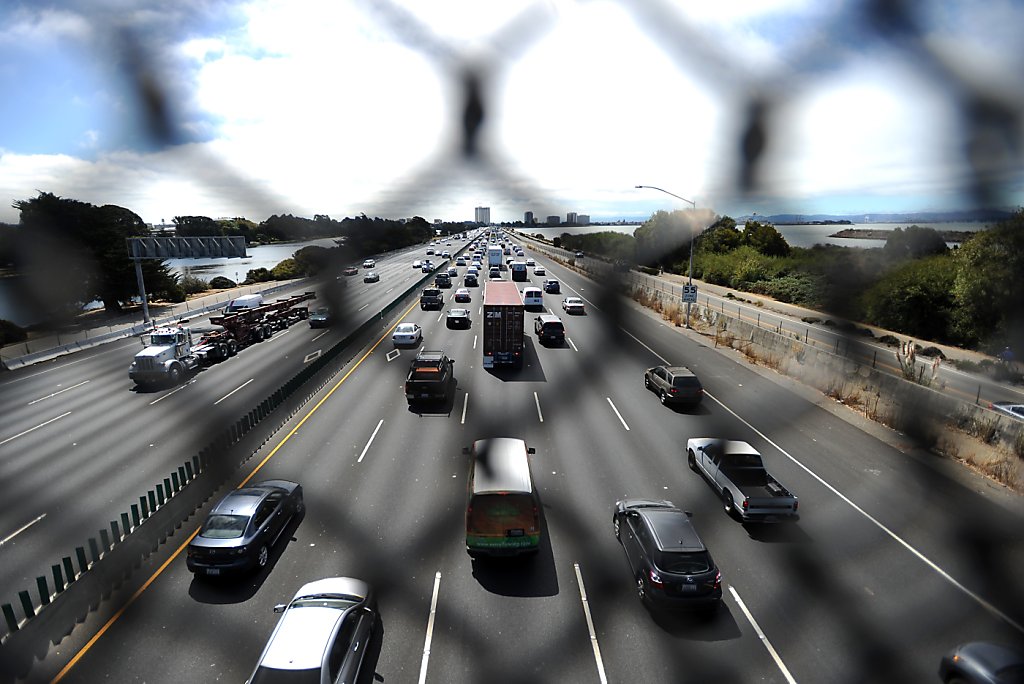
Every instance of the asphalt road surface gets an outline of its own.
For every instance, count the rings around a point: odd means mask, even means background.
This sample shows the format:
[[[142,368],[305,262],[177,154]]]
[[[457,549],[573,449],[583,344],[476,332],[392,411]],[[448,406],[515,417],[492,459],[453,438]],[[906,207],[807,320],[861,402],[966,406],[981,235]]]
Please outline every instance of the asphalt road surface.
[[[302,583],[339,574],[366,579],[379,590],[383,629],[374,648],[374,682],[935,682],[940,655],[958,642],[981,639],[1020,644],[1024,619],[1019,572],[1023,552],[1020,500],[972,474],[916,452],[906,440],[837,416],[811,394],[603,292],[592,282],[528,252],[564,283],[562,296],[545,295],[545,307],[565,320],[567,345],[551,349],[537,345],[528,314],[526,363],[520,371],[481,369],[479,310],[483,287],[473,289],[471,329],[446,330],[442,312],[421,312],[412,301],[404,319],[424,326],[424,348],[443,348],[455,359],[458,388],[451,404],[429,410],[410,409],[401,388],[413,350],[393,351],[387,328],[241,470],[238,479],[297,479],[306,491],[307,510],[258,576],[213,582],[192,577],[185,565],[183,546],[203,515],[190,520],[138,573],[152,581],[121,614],[101,609],[36,667],[32,677],[47,682],[75,657],[61,682],[242,682],[249,675],[277,619],[272,605],[287,601]],[[62,399],[34,418],[24,408],[10,434],[69,410],[83,431],[110,411],[159,430],[147,449],[127,429],[110,436],[99,425],[82,436],[46,426],[18,446],[0,445],[0,468],[27,452],[27,463],[0,474],[6,500],[30,475],[35,489],[4,508],[2,519],[30,518],[54,507],[100,515],[153,476],[134,472],[179,461],[169,446],[193,420],[218,417],[212,403],[254,377],[246,353],[262,373],[287,375],[327,340],[317,331],[293,328],[284,341],[260,345],[198,376],[197,382],[155,406],[126,388],[130,346],[103,350],[60,376],[70,386],[88,379],[88,397]],[[687,509],[723,574],[724,606],[715,617],[653,614],[641,606],[610,522],[614,501],[627,496],[666,498]],[[463,547],[467,460],[461,450],[474,440],[494,436],[520,437],[537,450],[531,462],[543,505],[544,535],[539,555],[522,561],[471,560]],[[800,497],[801,521],[784,526],[745,526],[728,517],[710,486],[685,466],[685,440],[698,435],[747,440],[761,451],[771,472]],[[668,409],[643,387],[643,369],[659,363],[687,364],[699,375],[708,394],[695,411]],[[113,450],[120,436],[136,454],[112,474],[95,445]],[[564,316],[559,304],[564,295],[580,295],[588,302],[585,316]],[[42,564],[44,542],[23,553]],[[23,535],[44,537],[42,521]],[[41,384],[20,399],[48,394]],[[101,638],[85,642],[109,618]],[[396,263],[393,278],[411,268]],[[67,443],[89,439],[77,452]]]

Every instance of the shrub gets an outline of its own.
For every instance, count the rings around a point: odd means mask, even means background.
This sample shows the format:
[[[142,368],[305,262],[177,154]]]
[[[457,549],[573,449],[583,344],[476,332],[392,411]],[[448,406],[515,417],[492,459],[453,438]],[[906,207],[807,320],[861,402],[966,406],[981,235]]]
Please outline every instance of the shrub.
[[[920,349],[917,353],[920,356],[933,357],[937,357],[942,359],[946,358],[944,353],[938,348],[934,346],[929,346]]]
[[[237,286],[235,282],[223,276],[217,276],[210,281],[209,286],[212,289],[229,289]]]
[[[197,294],[209,290],[209,284],[204,280],[198,277],[190,275],[186,275],[180,279],[178,285],[185,294],[188,295]]]
[[[800,321],[810,324],[816,324],[821,322],[821,319],[814,317],[807,316],[809,317],[802,317]]]
[[[898,346],[902,343],[900,339],[890,334],[886,334],[878,338],[878,341],[887,345],[894,346]]]
[[[648,275],[654,276],[658,276],[660,273],[659,269],[647,266],[640,266],[639,269],[642,272]]]
[[[0,319],[0,346],[25,341],[27,338],[27,331],[19,326],[7,320]]]

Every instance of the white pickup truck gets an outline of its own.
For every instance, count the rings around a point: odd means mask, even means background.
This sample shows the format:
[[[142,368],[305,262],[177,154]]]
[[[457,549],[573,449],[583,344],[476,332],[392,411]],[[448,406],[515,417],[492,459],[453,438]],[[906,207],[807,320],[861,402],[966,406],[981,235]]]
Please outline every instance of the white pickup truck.
[[[798,519],[798,499],[765,470],[760,453],[746,442],[707,438],[692,438],[687,441],[687,459],[690,469],[702,474],[721,496],[725,511],[730,515],[734,515],[744,522],[773,522]]]

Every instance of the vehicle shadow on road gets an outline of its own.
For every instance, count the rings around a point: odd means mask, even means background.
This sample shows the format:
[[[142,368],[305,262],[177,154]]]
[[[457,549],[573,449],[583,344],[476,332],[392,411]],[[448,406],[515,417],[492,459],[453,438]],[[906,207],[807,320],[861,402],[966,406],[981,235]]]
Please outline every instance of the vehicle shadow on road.
[[[498,595],[514,597],[533,597],[554,596],[558,594],[558,582],[546,519],[542,518],[542,533],[540,546],[536,554],[517,557],[478,558],[472,559],[472,573],[474,577],[485,590]]]
[[[767,543],[788,543],[793,544],[798,543],[805,544],[814,541],[796,522],[784,522],[776,524],[769,524],[747,523],[742,525],[752,540]]]
[[[283,531],[279,540],[271,549],[267,565],[258,571],[245,574],[217,577],[194,576],[189,586],[189,596],[197,602],[214,605],[242,603],[252,598],[264,583],[289,544],[297,541],[294,535],[305,514],[303,513],[293,519]]]
[[[660,629],[674,637],[695,641],[724,641],[737,639],[742,636],[741,631],[727,604],[723,601],[719,610],[711,614],[700,611],[668,611],[648,610],[652,620]]]
[[[534,345],[534,341],[528,337],[524,337],[522,366],[518,368],[507,368],[503,367],[488,369],[486,371],[502,382],[546,382],[546,376]]]

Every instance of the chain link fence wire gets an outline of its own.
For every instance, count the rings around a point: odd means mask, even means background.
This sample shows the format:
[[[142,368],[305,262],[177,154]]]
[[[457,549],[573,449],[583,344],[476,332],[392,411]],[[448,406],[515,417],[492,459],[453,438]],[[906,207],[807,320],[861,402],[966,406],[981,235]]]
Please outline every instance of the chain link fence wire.
[[[963,191],[979,208],[1007,204],[1007,185],[1020,180],[1024,88],[1019,73],[981,74],[964,66],[955,52],[928,39],[929,14],[943,11],[937,4],[895,0],[866,0],[825,5],[801,42],[791,47],[775,73],[757,73],[666,0],[623,0],[618,3],[682,72],[701,80],[740,117],[720,148],[732,151],[732,176],[722,181],[722,196],[755,200],[764,194],[781,160],[793,99],[820,86],[852,60],[849,43],[870,44],[902,68],[937,87],[955,112],[968,172],[954,181],[953,191]],[[355,4],[380,27],[429,60],[451,87],[448,130],[438,132],[454,141],[450,148],[410,174],[401,169],[387,194],[364,198],[372,216],[412,216],[427,199],[448,194],[471,178],[492,196],[545,213],[556,213],[562,202],[535,180],[521,174],[515,160],[497,148],[487,127],[498,115],[496,102],[505,78],[566,15],[549,2],[532,3],[488,35],[489,59],[468,54],[457,40],[440,36],[404,5],[386,0],[363,0]],[[879,629],[860,598],[810,545],[791,544],[783,556],[792,581],[773,590],[792,598],[793,622],[814,624],[816,605],[832,606],[832,627],[856,653],[845,662],[860,663],[862,669],[834,675],[837,682],[910,682],[905,659],[886,629]],[[956,526],[931,530],[951,548],[961,548],[960,563],[981,596],[998,604],[1018,624],[1024,622],[1024,596],[1014,564],[1021,553],[1021,532],[1011,526],[993,528],[989,517],[964,509]],[[110,21],[105,45],[112,46],[126,87],[137,103],[137,123],[155,149],[181,146],[187,123],[173,105],[178,95],[166,89],[164,54],[149,49],[150,37],[113,22],[106,13],[96,9],[95,21]],[[609,383],[609,361],[631,343],[623,329],[627,304],[620,278],[598,277],[594,302],[601,308],[602,336],[578,354],[581,383]],[[422,587],[411,584],[380,549],[375,531],[348,525],[329,532],[340,547],[360,550],[361,564],[388,603],[420,605]],[[585,544],[591,526],[567,506],[558,505],[557,524],[567,539],[577,540],[575,552],[588,571],[588,591],[593,595],[622,593],[625,566],[607,566]],[[503,645],[488,638],[485,624],[464,631],[463,651],[480,654],[472,669],[474,681],[557,682],[576,675],[570,669],[516,674],[491,670]],[[237,195],[271,215],[284,203],[210,154],[201,182]],[[408,543],[411,557],[423,558],[428,568],[441,565],[447,552],[433,542],[463,524],[460,511],[425,521]],[[688,659],[676,682],[747,682],[741,664]],[[478,436],[505,434],[509,425],[534,421],[533,406],[503,406],[503,414],[475,415],[469,425]],[[574,407],[579,387],[551,387],[545,418],[549,423],[587,424]],[[945,488],[933,469],[915,460],[909,466],[915,474],[914,491],[940,491]],[[570,644],[555,640],[536,659],[556,664]],[[337,310],[344,310],[345,291],[326,281],[321,284]],[[340,517],[358,519],[358,511],[345,509],[345,501],[330,501]],[[920,623],[921,638],[935,634],[939,626],[924,617]],[[878,550],[866,547],[854,551],[871,558]],[[1024,48],[1017,46],[1016,62],[1024,65]],[[949,608],[947,619],[967,618]],[[339,264],[359,255],[343,254]],[[665,657],[680,663],[679,653]],[[680,233],[677,245],[690,237]]]

